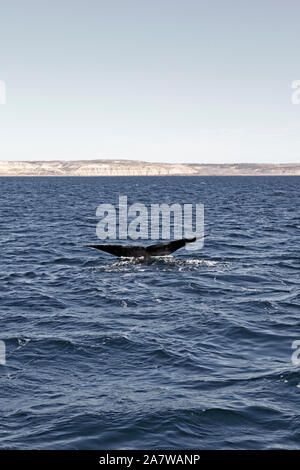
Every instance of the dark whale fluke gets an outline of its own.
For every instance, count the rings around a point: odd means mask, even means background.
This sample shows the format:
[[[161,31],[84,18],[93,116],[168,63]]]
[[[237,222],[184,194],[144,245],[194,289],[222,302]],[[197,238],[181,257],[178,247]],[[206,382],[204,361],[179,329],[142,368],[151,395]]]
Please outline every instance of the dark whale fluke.
[[[89,247],[95,248],[119,257],[138,257],[149,258],[157,256],[164,256],[168,255],[181,248],[185,246],[186,243],[191,243],[196,241],[196,237],[189,239],[184,238],[184,239],[147,246],[147,247],[132,245],[125,246],[121,245],[86,245]]]

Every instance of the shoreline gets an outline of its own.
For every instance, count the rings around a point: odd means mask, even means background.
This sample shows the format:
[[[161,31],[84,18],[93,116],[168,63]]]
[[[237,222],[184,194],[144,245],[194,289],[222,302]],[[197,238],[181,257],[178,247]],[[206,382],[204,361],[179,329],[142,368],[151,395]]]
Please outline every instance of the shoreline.
[[[81,177],[86,176],[106,176],[110,177],[115,176],[119,177],[122,176],[295,176],[300,175],[300,164],[249,164],[245,163],[237,164],[222,164],[162,163],[127,160],[102,160],[44,161],[0,161],[0,177],[35,177],[42,176],[49,177],[68,176],[73,177],[77,176]]]

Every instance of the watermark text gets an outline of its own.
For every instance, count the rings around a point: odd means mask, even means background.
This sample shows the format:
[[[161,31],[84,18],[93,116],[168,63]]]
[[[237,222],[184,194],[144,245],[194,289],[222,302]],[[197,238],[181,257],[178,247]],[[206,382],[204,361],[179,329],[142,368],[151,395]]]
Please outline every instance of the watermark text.
[[[134,203],[128,206],[128,200],[127,196],[119,196],[119,202],[118,207],[108,203],[99,205],[96,212],[96,216],[101,218],[96,227],[96,234],[99,239],[104,240],[108,239],[115,240],[125,240],[129,238],[133,240],[144,239],[158,240],[159,239],[167,240],[171,239],[192,238],[196,237],[197,241],[191,244],[186,246],[186,249],[193,250],[203,248],[204,240],[204,204],[181,204],[177,203],[169,204],[150,204],[150,211],[146,205],[139,203]]]
[[[291,100],[292,104],[297,105],[299,105],[300,103],[300,80],[294,80],[291,85],[291,87],[294,91],[291,96]]]
[[[0,340],[0,365],[5,365],[6,363],[6,346],[4,341]]]
[[[292,344],[292,349],[294,349],[295,350],[292,355],[291,358],[292,363],[295,365],[300,365],[300,340],[294,340]]]

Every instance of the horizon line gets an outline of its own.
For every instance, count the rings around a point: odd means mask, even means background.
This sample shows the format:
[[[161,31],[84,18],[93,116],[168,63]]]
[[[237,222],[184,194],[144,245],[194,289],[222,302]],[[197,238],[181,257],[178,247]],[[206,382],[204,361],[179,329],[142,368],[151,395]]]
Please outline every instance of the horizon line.
[[[241,162],[219,163],[215,163],[203,162],[199,163],[191,162],[174,162],[154,161],[144,160],[125,158],[99,158],[77,159],[65,159],[61,159],[41,160],[10,160],[0,159],[0,162],[13,163],[43,163],[66,162],[95,162],[104,161],[111,162],[118,161],[137,162],[147,163],[153,165],[157,164],[170,165],[210,165],[214,166],[219,165],[266,165],[270,166],[289,165],[300,165],[300,161],[298,162],[285,162],[287,163],[279,162],[275,163],[265,162]]]

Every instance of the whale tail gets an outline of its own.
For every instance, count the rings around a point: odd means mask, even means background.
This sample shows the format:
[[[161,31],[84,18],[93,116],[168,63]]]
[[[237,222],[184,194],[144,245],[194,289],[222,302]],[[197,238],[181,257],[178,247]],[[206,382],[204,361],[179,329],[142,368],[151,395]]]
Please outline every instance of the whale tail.
[[[157,256],[165,256],[170,254],[183,247],[188,243],[196,242],[196,237],[189,239],[185,238],[168,242],[152,245],[146,247],[133,245],[126,245],[128,246],[120,245],[86,245],[89,247],[97,249],[119,257],[138,257],[149,258]]]

